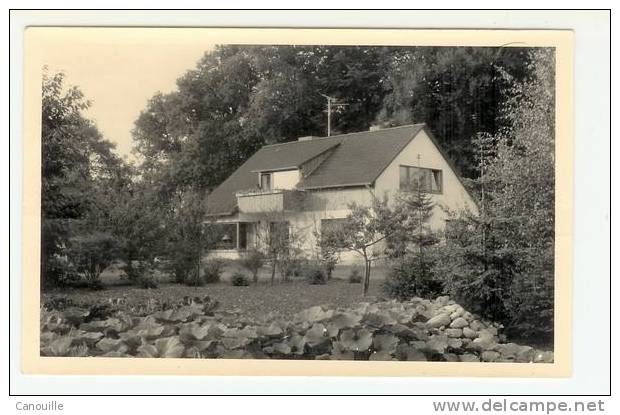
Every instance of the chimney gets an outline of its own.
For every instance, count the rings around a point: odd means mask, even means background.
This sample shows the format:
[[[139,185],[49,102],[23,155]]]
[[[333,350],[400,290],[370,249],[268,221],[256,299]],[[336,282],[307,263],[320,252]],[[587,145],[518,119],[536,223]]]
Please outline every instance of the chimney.
[[[377,131],[382,129],[382,126],[377,124],[373,125],[371,125],[369,129],[369,131],[374,132],[372,131]]]
[[[303,136],[298,138],[298,141],[310,141],[314,139],[318,138],[320,137],[314,136]]]

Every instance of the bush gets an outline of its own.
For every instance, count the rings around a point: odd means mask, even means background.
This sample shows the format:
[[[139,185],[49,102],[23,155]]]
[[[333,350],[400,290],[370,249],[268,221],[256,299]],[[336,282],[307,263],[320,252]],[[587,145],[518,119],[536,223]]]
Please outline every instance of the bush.
[[[192,258],[185,258],[182,256],[175,256],[171,262],[167,267],[167,271],[171,272],[174,282],[182,284],[185,284],[188,279],[190,271],[193,270],[195,275],[196,265]]]
[[[82,278],[73,285],[97,289],[101,289],[100,275],[103,270],[109,266],[118,255],[121,248],[117,238],[109,234],[100,232],[79,235],[70,238],[67,251],[67,256],[69,260],[75,268],[76,273]]]
[[[258,283],[258,273],[260,269],[264,264],[265,260],[264,256],[259,250],[252,249],[243,254],[240,261],[240,265],[252,273],[252,279],[255,284]]]
[[[358,267],[353,267],[355,268],[352,268],[350,273],[348,277],[348,282],[351,283],[357,284],[362,282],[362,276]]]
[[[238,272],[237,272],[233,274],[231,278],[231,282],[232,286],[248,286],[250,285],[249,280],[245,274]]]
[[[137,281],[136,279],[136,285],[141,288],[147,289],[151,289],[156,288],[158,287],[157,283],[153,277],[153,276],[142,275]]]
[[[414,297],[433,298],[443,294],[444,290],[443,283],[434,272],[434,267],[435,261],[434,256],[431,252],[427,251],[423,254],[414,254],[401,258],[391,271],[383,285],[383,289],[386,294],[391,297],[402,301],[409,300]]]
[[[71,286],[80,280],[80,276],[76,271],[72,263],[65,257],[54,255],[47,259],[45,267],[41,272],[47,273],[46,274],[43,279],[48,287],[58,287]]]
[[[279,267],[280,267],[280,271],[284,281],[288,281],[292,277],[298,277],[303,276],[304,272],[305,265],[305,261],[299,258],[282,258]]]
[[[157,284],[153,276],[153,270],[151,265],[146,261],[133,261],[125,267],[125,277],[134,285],[138,287],[147,289],[150,288],[157,288]]]
[[[332,278],[332,275],[337,263],[338,262],[334,260],[324,261],[324,266],[326,270],[328,280]]]
[[[224,266],[224,262],[215,258],[210,260],[206,261],[203,267],[203,274],[202,278],[196,278],[201,281],[207,284],[216,283],[220,281]]]
[[[513,219],[481,217],[465,217],[454,221],[447,234],[446,243],[443,249],[445,260],[436,262],[436,272],[443,276],[446,293],[469,310],[486,318],[505,324],[507,335],[539,341],[552,341],[553,334],[553,247],[530,247],[524,248],[506,243],[507,235],[512,235]]]
[[[314,285],[322,285],[327,283],[327,278],[326,274],[324,270],[321,266],[314,265],[307,268],[304,273],[305,277],[309,284]]]

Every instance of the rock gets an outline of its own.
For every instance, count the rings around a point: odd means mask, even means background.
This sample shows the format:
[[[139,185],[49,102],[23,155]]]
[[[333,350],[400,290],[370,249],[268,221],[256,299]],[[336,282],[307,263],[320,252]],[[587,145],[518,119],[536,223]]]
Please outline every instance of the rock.
[[[498,360],[500,356],[501,355],[497,352],[493,351],[484,351],[481,355],[481,360],[485,362],[494,362]]]
[[[485,339],[495,340],[495,335],[490,331],[486,329],[485,329],[478,331],[478,338]]]
[[[501,344],[497,346],[497,351],[501,354],[502,358],[508,359],[512,359],[516,358],[520,348],[520,346],[514,343],[510,343],[506,344]]]
[[[460,306],[457,304],[450,304],[443,307],[443,311],[449,314],[454,312],[457,311]]]
[[[425,347],[426,343],[425,341],[412,341],[408,344],[411,346],[417,349],[422,349]]]
[[[535,350],[532,347],[528,346],[519,346],[519,349],[516,354],[516,361],[519,362],[526,363],[533,362],[536,354]]]
[[[463,316],[464,312],[465,311],[461,308],[460,308],[456,310],[451,314],[450,313],[450,317],[453,321],[454,320],[458,318]]]
[[[450,300],[449,296],[439,296],[435,301],[436,304],[442,307],[448,305],[448,304]]]
[[[493,350],[497,344],[493,339],[485,338],[481,338],[479,337],[470,342],[466,347],[467,350],[479,352]]]
[[[445,330],[445,334],[449,337],[454,338],[458,338],[462,336],[463,334],[463,330],[459,328],[450,328]]]
[[[493,335],[493,336],[497,336],[498,334],[498,329],[495,327],[491,325],[488,325],[486,329],[486,331],[487,331]]]
[[[549,351],[538,351],[535,355],[534,359],[534,363],[553,363],[554,359],[553,352]]]
[[[465,311],[462,316],[464,318],[469,322],[475,320],[474,315],[467,311]]]
[[[452,349],[461,349],[463,345],[463,342],[459,339],[453,338],[449,338],[448,341],[448,347]]]
[[[429,352],[443,354],[448,346],[448,340],[447,336],[443,335],[435,335],[430,337],[428,341],[426,342],[424,350]]]
[[[470,339],[474,339],[478,337],[478,333],[470,328],[468,327],[464,327],[462,330],[463,336]]]
[[[473,320],[469,325],[471,329],[475,331],[479,331],[485,328],[485,326],[478,320]]]
[[[458,317],[453,321],[451,322],[450,326],[451,328],[455,328],[459,329],[467,326],[470,324],[464,318],[460,317]]]
[[[462,362],[479,362],[480,360],[476,355],[470,354],[464,354],[459,356],[459,360]]]
[[[455,354],[451,353],[447,353],[443,355],[445,361],[450,362],[457,362],[459,361],[459,357]]]
[[[422,306],[424,305],[420,305],[416,307],[416,316],[413,321],[424,321],[429,319],[435,316],[436,312],[430,307]]]
[[[427,323],[428,326],[433,328],[437,328],[442,326],[446,326],[451,323],[451,320],[448,314],[440,314],[428,320]]]

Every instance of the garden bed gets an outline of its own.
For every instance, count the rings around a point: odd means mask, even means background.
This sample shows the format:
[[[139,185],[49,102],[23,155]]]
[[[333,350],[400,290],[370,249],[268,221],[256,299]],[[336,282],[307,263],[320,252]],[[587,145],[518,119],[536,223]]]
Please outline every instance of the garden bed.
[[[167,303],[163,300],[147,299],[145,303],[128,304],[117,298],[109,303],[99,302],[87,308],[76,305],[63,297],[46,303],[41,312],[41,354],[45,356],[85,356],[171,358],[257,358],[347,360],[390,360],[468,362],[520,362],[553,363],[553,352],[507,342],[500,332],[501,325],[483,320],[445,297],[439,297],[434,301],[418,298],[403,302],[393,301],[366,302],[347,307],[314,306],[303,310],[286,319],[270,314],[263,314],[252,317],[234,310],[222,311],[210,296],[178,299],[175,303]]]

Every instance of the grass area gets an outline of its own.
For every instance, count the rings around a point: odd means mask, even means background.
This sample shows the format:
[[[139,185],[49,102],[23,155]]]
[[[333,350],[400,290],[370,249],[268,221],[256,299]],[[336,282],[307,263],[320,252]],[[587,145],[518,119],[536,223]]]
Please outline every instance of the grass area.
[[[128,286],[115,266],[103,272],[102,279],[105,289],[98,291],[79,289],[51,291],[44,294],[44,300],[61,296],[70,298],[76,302],[90,304],[122,297],[129,303],[141,304],[153,299],[169,302],[175,302],[184,297],[203,297],[207,295],[219,302],[221,310],[237,310],[241,313],[252,316],[274,313],[287,318],[302,310],[317,305],[326,305],[332,307],[345,307],[361,302],[374,300],[382,296],[381,286],[387,270],[379,267],[373,271],[369,295],[363,298],[361,284],[349,284],[348,279],[352,266],[338,266],[334,272],[333,277],[326,285],[310,285],[302,278],[295,278],[289,282],[278,282],[279,275],[276,273],[276,283],[272,286],[270,282],[270,269],[263,267],[259,274],[259,284],[245,287],[233,287],[230,283],[231,274],[242,270],[249,278],[249,273],[232,262],[225,268],[221,282],[200,287],[190,287],[169,282],[169,276],[160,273],[155,276],[158,281],[159,287],[155,289],[145,289]]]
[[[108,287],[103,290],[95,291],[84,289],[76,289],[69,291],[56,291],[45,293],[43,298],[48,299],[61,296],[66,296],[77,302],[91,304],[109,299],[124,297],[131,303],[144,303],[151,299],[174,302],[186,296],[194,296],[203,297],[207,295],[216,300],[220,303],[219,310],[237,310],[241,313],[249,316],[264,315],[271,313],[279,314],[283,317],[289,317],[302,310],[317,305],[327,305],[331,307],[346,307],[361,302],[374,300],[381,296],[381,284],[376,281],[371,285],[369,296],[363,298],[361,284],[350,284],[346,281],[339,279],[332,279],[325,285],[310,285],[301,279],[285,283],[277,283],[272,286],[268,283],[262,281],[258,284],[245,287],[232,287],[229,282],[224,282],[197,287],[188,287],[183,285],[166,283],[155,289],[145,289],[119,285]]]
[[[108,268],[101,274],[101,280],[104,286],[124,285],[127,283],[121,277],[122,272],[116,265]],[[347,281],[352,269],[357,268],[360,274],[363,275],[363,267],[358,265],[337,265],[332,275],[334,279]],[[230,281],[231,276],[236,272],[241,272],[251,278],[249,271],[240,266],[236,261],[230,261],[224,268],[222,276],[222,281]],[[371,275],[371,283],[381,284],[386,277],[389,269],[386,265],[375,265],[372,270]],[[264,282],[270,281],[271,275],[271,269],[265,265],[259,272],[259,281]],[[170,282],[170,278],[167,274],[156,271],[154,277],[158,283],[166,283]],[[280,278],[279,272],[276,272],[276,280]]]

